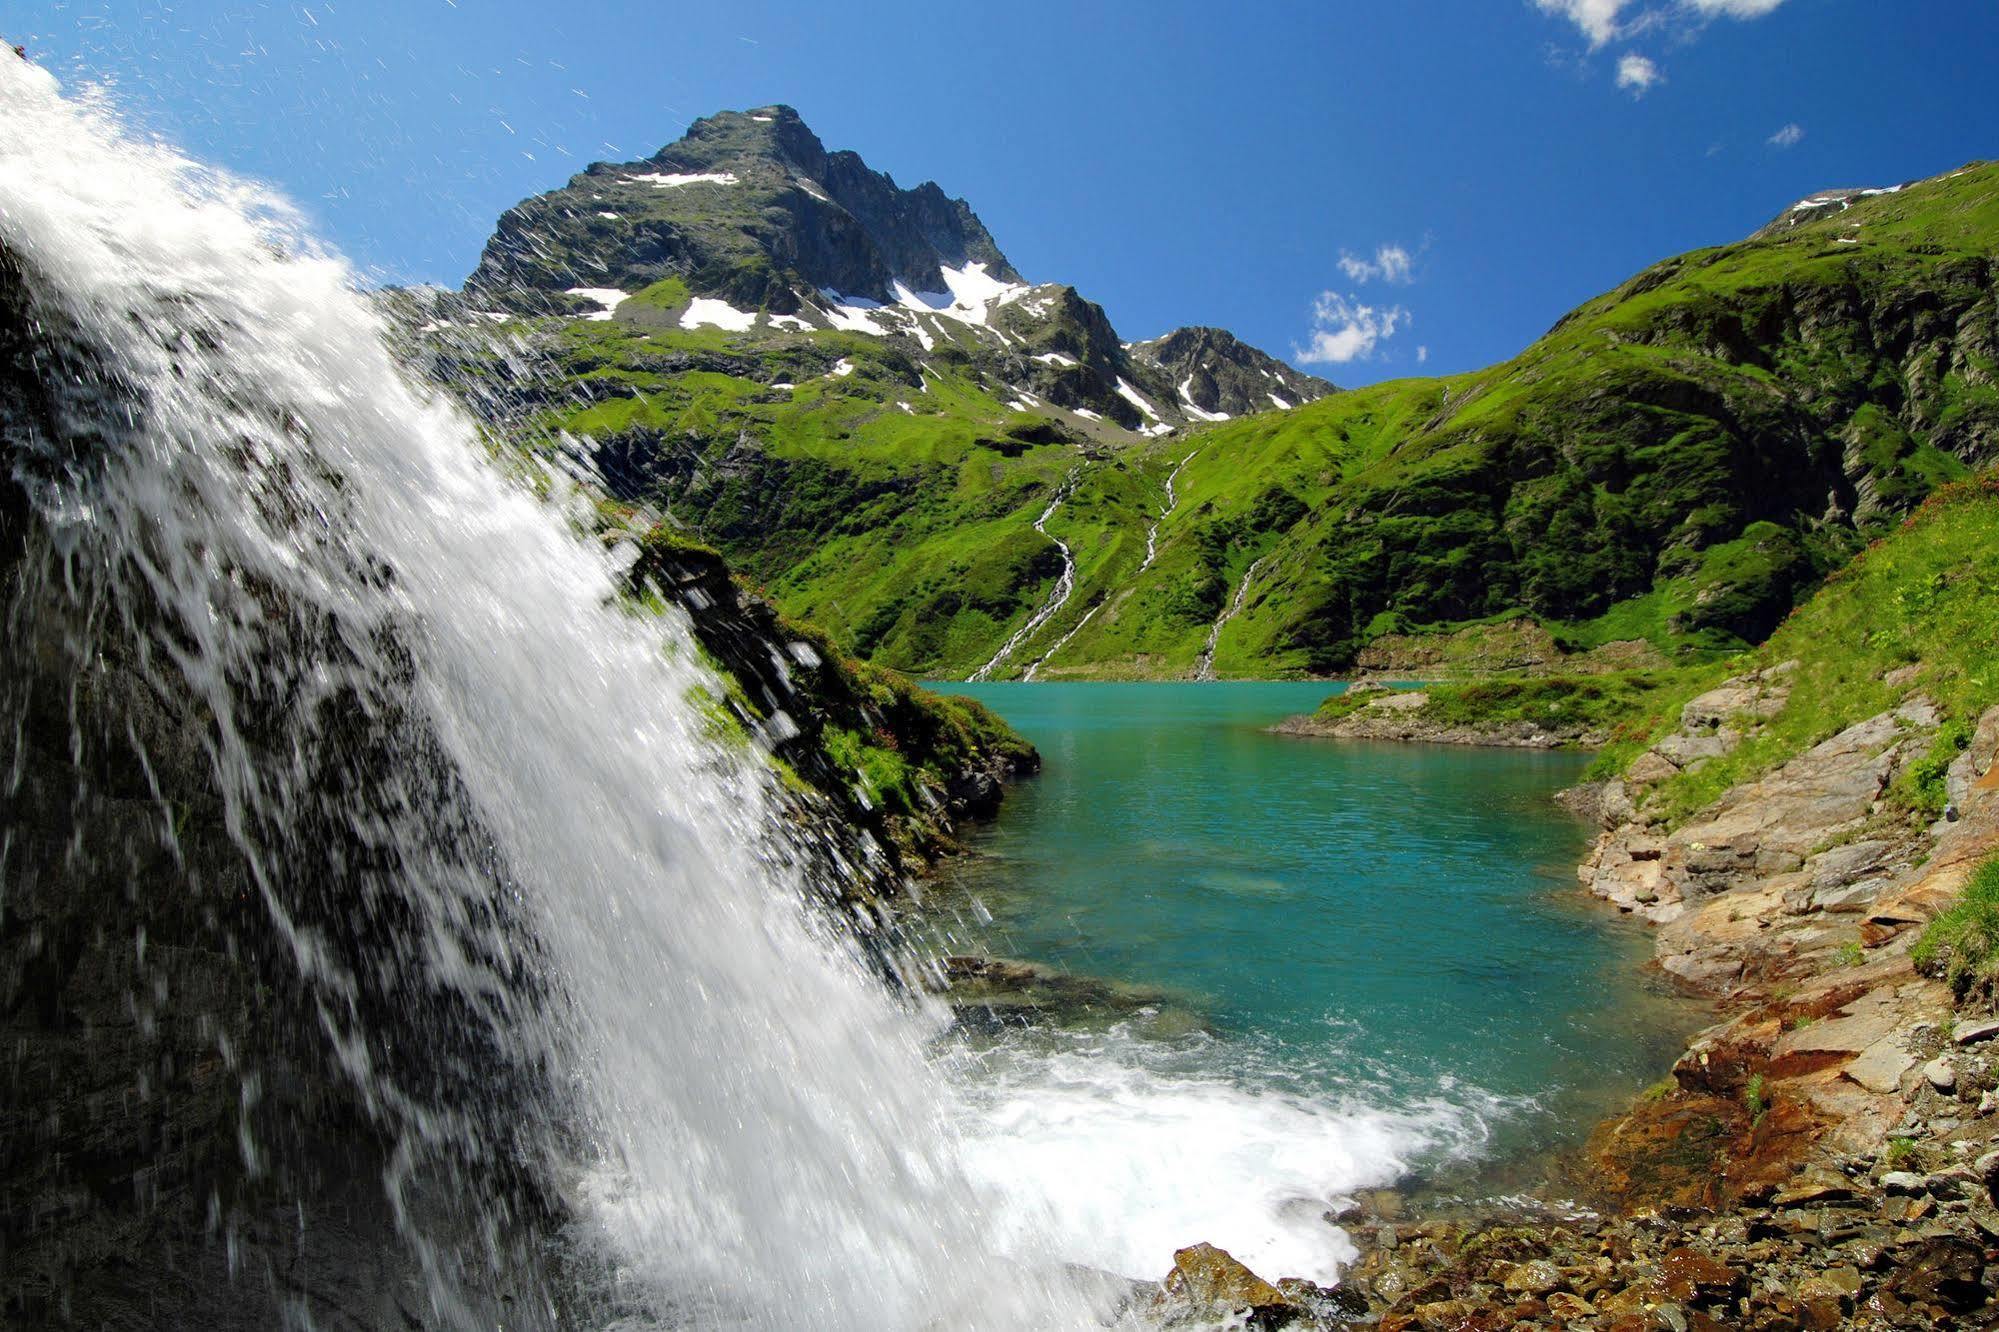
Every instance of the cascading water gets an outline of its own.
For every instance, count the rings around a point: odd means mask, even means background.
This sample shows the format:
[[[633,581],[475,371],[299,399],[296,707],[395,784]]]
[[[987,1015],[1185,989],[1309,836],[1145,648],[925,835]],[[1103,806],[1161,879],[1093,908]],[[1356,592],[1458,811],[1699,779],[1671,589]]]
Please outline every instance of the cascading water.
[[[293,1058],[267,1064],[227,1040],[225,1014],[202,1014],[210,1044],[240,1085],[239,1194],[213,1190],[208,1221],[240,1262],[231,1215],[281,1163],[255,1109],[265,1096],[296,1094],[316,1050],[381,1144],[381,1186],[425,1304],[414,1316],[451,1325],[569,1323],[583,1306],[629,1322],[790,1327],[1047,1327],[1088,1321],[1085,1306],[1025,1254],[997,1260],[955,1152],[952,1105],[922,1046],[927,1029],[810,916],[759,767],[711,741],[688,694],[706,682],[683,631],[619,609],[616,558],[574,539],[558,514],[500,477],[463,414],[401,373],[348,268],[313,248],[278,200],[137,138],[24,62],[0,57],[0,256],[35,340],[15,358],[45,402],[40,426],[10,417],[6,452],[39,553],[23,557],[18,606],[55,604],[82,692],[119,656],[141,688],[197,720],[197,762],[242,873],[203,908],[235,957],[244,938],[274,938],[299,992]],[[171,857],[197,881],[179,802],[161,795],[177,759],[127,725]],[[567,1219],[566,1256],[549,1264],[593,1291],[585,1301],[513,1267],[546,1251],[520,1239],[540,1207]],[[0,910],[27,911],[37,899],[10,819]],[[133,987],[141,1024],[203,1001],[155,983]],[[310,1324],[304,1277],[271,1269],[274,1302]],[[10,799],[28,800],[34,783],[18,718]],[[110,948],[162,966],[144,931]]]

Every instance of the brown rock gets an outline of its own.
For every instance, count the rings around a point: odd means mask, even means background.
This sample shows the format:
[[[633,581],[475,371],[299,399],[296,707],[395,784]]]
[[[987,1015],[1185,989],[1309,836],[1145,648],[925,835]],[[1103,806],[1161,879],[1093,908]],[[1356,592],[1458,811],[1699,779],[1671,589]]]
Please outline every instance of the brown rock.
[[[1428,1332],[1459,1332],[1469,1319],[1471,1308],[1463,1301],[1453,1299],[1418,1305],[1413,1309],[1414,1325]]]
[[[1983,1249],[1955,1236],[1940,1236],[1921,1241],[1911,1252],[1901,1257],[1901,1268],[1888,1279],[1887,1289],[1906,1303],[1934,1303],[1961,1313],[1985,1302]]]
[[[1668,1299],[1682,1303],[1723,1298],[1735,1288],[1742,1278],[1733,1268],[1695,1250],[1683,1247],[1670,1250],[1662,1259],[1658,1286]]]
[[[1651,1301],[1650,1293],[1642,1286],[1630,1286],[1613,1294],[1605,1296],[1597,1302],[1598,1312],[1613,1315],[1641,1314]]]
[[[1247,1313],[1254,1325],[1273,1328],[1310,1315],[1308,1310],[1287,1298],[1284,1292],[1258,1276],[1224,1250],[1205,1242],[1175,1252],[1174,1265],[1162,1284],[1167,1304],[1195,1316],[1222,1319]]]
[[[1519,1265],[1506,1275],[1502,1283],[1507,1292],[1534,1295],[1545,1295],[1557,1289],[1562,1283],[1561,1273],[1552,1262],[1542,1259],[1536,1259]]]
[[[1799,1172],[1793,1181],[1779,1190],[1771,1202],[1778,1207],[1793,1207],[1847,1199],[1853,1197],[1853,1185],[1845,1176],[1829,1169],[1814,1167]]]
[[[1596,1310],[1588,1301],[1577,1295],[1557,1290],[1548,1296],[1546,1302],[1547,1311],[1550,1316],[1565,1320],[1595,1316]]]

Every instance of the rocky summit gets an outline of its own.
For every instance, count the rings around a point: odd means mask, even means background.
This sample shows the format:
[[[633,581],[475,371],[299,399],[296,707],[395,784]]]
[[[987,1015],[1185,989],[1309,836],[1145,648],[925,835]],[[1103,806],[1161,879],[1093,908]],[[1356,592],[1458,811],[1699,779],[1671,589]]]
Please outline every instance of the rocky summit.
[[[908,341],[924,354],[945,346],[996,361],[987,378],[1006,382],[1022,406],[1080,413],[1073,425],[1112,424],[1146,435],[1316,399],[1332,388],[1215,329],[1183,329],[1150,343],[1123,344],[1101,308],[1062,284],[1032,284],[1021,276],[965,200],[948,197],[934,181],[906,189],[850,151],[829,151],[795,110],[782,105],[700,118],[682,138],[637,163],[595,163],[563,187],[524,201],[503,215],[465,289],[473,301],[517,312],[601,315],[649,324],[792,337],[826,331]],[[648,299],[626,309],[627,298],[643,293]]]
[[[967,203],[930,182],[905,190],[850,151],[829,152],[792,107],[774,106],[698,119],[683,138],[640,162],[593,164],[565,187],[523,202],[503,215],[471,281],[476,288],[509,295],[522,288],[560,291],[576,285],[635,288],[678,275],[699,293],[792,314],[822,289],[887,304],[897,290],[947,292],[946,273],[978,272],[999,285],[1022,280]]]

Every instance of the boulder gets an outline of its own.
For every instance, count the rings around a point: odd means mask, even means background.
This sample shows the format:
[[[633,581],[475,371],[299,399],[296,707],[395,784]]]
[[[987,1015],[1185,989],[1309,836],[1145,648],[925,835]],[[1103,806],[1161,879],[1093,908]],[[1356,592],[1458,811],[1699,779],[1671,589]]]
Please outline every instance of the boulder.
[[[1199,1320],[1221,1322],[1243,1319],[1251,1327],[1276,1328],[1313,1317],[1311,1309],[1293,1299],[1271,1282],[1264,1280],[1224,1250],[1206,1242],[1175,1251],[1173,1268],[1162,1282],[1164,1314],[1169,1321]]]

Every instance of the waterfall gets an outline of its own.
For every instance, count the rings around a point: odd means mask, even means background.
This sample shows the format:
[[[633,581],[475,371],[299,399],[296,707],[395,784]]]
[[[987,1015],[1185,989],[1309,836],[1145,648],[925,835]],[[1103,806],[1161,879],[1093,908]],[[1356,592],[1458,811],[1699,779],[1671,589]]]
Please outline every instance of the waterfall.
[[[690,696],[711,685],[683,626],[621,606],[619,554],[579,540],[559,510],[502,475],[466,414],[404,373],[350,267],[317,246],[282,200],[134,134],[100,104],[63,96],[49,75],[0,53],[0,250],[36,335],[53,428],[8,427],[5,457],[45,547],[35,585],[89,632],[72,650],[80,680],[118,652],[145,689],[200,721],[197,763],[245,877],[236,902],[280,948],[307,1017],[293,1037],[320,1055],[383,1142],[383,1196],[434,1323],[483,1322],[478,1243],[527,1219],[479,1181],[524,1176],[559,1205],[569,1274],[597,1273],[595,1304],[624,1324],[829,1328],[1048,1327],[1087,1321],[1085,1308],[1030,1255],[997,1256],[954,1140],[952,1094],[924,1049],[931,1020],[869,977],[850,946],[812,912],[762,764],[714,739]],[[281,1165],[252,1105],[294,1069],[217,1043],[242,1090],[241,1172],[254,1181]],[[512,1325],[568,1321],[560,1295],[540,1290],[511,1309]],[[175,760],[134,725],[130,740],[155,789]],[[19,852],[0,851],[0,910],[15,910]],[[151,965],[145,933],[113,944]]]

